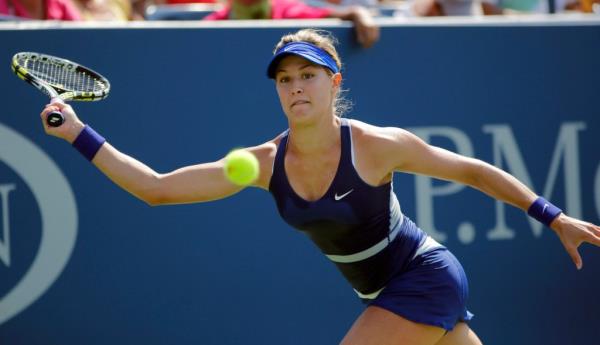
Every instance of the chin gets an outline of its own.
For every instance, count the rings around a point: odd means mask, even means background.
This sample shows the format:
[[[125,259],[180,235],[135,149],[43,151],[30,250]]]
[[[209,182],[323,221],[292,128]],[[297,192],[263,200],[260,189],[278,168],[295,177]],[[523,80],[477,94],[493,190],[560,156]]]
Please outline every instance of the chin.
[[[304,111],[300,111],[296,112],[292,111],[287,116],[289,121],[298,124],[304,124],[309,123],[315,121],[316,117],[312,114]]]

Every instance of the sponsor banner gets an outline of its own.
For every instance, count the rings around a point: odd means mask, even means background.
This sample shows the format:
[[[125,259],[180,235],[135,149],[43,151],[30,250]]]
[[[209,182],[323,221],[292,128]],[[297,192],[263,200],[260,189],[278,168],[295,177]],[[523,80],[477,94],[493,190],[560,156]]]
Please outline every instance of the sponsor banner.
[[[364,307],[336,269],[307,239],[280,220],[270,194],[251,188],[225,200],[202,204],[152,207],[119,189],[66,143],[44,134],[38,115],[48,98],[16,78],[7,67],[0,81],[3,103],[0,131],[0,343],[36,345],[167,344],[337,344]],[[430,143],[501,167],[573,216],[600,223],[600,105],[598,98],[600,47],[600,25],[535,21],[526,25],[436,25],[384,26],[378,45],[365,51],[356,44],[351,26],[328,27],[340,39],[345,93],[355,106],[347,116],[381,126],[394,126],[408,129]],[[112,83],[112,95],[102,102],[72,103],[82,119],[107,138],[111,144],[162,173],[184,166],[220,159],[233,148],[266,142],[285,130],[287,125],[272,82],[264,76],[272,49],[281,35],[296,30],[297,26],[248,28],[93,28],[0,30],[0,60],[8,63],[15,52],[33,50],[78,61],[104,74]],[[476,315],[471,324],[486,344],[556,344],[585,345],[600,337],[597,294],[600,283],[600,249],[585,245],[580,248],[585,268],[577,272],[555,235],[519,210],[496,201],[471,188],[422,176],[395,174],[394,184],[403,212],[436,239],[448,246],[465,267],[470,283],[469,309]]]

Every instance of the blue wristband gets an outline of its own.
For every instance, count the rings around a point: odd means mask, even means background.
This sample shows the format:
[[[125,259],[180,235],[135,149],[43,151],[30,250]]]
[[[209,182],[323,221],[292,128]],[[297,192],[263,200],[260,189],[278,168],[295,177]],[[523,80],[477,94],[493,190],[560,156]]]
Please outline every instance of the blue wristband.
[[[72,146],[76,148],[84,157],[90,161],[92,161],[96,154],[104,143],[106,142],[106,139],[92,129],[90,126],[86,125],[84,128],[74,141],[73,140]]]
[[[528,215],[539,221],[549,227],[553,220],[561,214],[562,210],[551,203],[542,197],[538,197],[531,205],[527,211]]]

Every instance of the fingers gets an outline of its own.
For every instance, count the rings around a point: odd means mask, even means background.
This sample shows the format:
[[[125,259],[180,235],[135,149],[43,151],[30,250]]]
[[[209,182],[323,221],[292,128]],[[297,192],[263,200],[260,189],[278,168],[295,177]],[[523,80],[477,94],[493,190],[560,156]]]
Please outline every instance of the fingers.
[[[363,27],[357,25],[356,28],[356,34],[358,43],[362,46],[365,47],[366,41],[367,40],[365,31]]]
[[[579,271],[582,267],[582,259],[577,249],[577,247],[570,247],[566,248],[569,255],[576,266],[576,267]]]
[[[45,107],[40,114],[42,122],[43,122],[45,128],[47,129],[48,126],[47,125],[46,120],[50,113],[57,111],[61,111],[62,109],[58,106],[56,104],[52,103],[45,106]]]
[[[67,105],[59,98],[56,98],[52,99],[50,104],[47,104],[40,114],[42,118],[43,121],[45,121],[48,115],[53,112],[56,111],[62,112],[65,107],[67,107]]]
[[[46,106],[54,106],[59,108],[60,110],[68,105],[60,98],[56,97],[56,98],[51,99],[50,103]]]
[[[84,126],[84,124],[79,120],[72,107],[60,99],[53,99],[50,104],[46,105],[40,114],[41,119],[44,130],[47,134],[61,138],[71,142],[74,140]],[[48,124],[48,118],[52,112],[59,112],[62,114],[64,122],[57,126],[52,126]]]
[[[566,250],[578,269],[582,269],[582,259],[578,251],[578,247],[585,242],[600,247],[600,227],[594,224],[584,221],[566,216],[563,216],[559,222],[553,227]]]
[[[380,35],[380,30],[378,26],[373,26],[369,28],[368,33],[367,43],[369,47],[376,43],[379,39]]]
[[[586,240],[586,242],[587,242],[596,246],[600,247],[600,234],[597,233],[600,231],[596,230],[593,230],[590,234]]]
[[[600,227],[592,224],[591,227],[594,234],[598,237],[600,237]]]
[[[379,31],[379,27],[375,26],[365,25],[359,25],[356,27],[357,41],[365,48],[369,48],[375,44],[379,39],[380,34]]]
[[[576,228],[579,229],[580,239],[579,243],[586,242],[600,247],[600,227],[588,222],[583,221],[575,219],[574,221],[577,226]]]

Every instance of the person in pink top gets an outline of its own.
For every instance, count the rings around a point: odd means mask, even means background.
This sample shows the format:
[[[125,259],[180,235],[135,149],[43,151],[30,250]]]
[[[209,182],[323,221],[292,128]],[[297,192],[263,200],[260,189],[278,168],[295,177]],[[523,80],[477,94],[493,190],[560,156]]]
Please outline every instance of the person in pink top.
[[[354,22],[357,40],[363,47],[367,48],[373,45],[379,38],[379,28],[374,22],[372,16],[366,8],[358,6],[353,6],[345,8],[335,8],[313,7],[306,4],[298,0],[229,0],[227,5],[221,10],[212,13],[205,17],[204,20],[257,19],[307,19],[338,18],[344,20],[349,20]]]
[[[43,20],[55,20],[74,21],[81,20],[81,16],[79,11],[73,3],[69,0],[0,0],[0,14],[8,15],[23,18]]]

